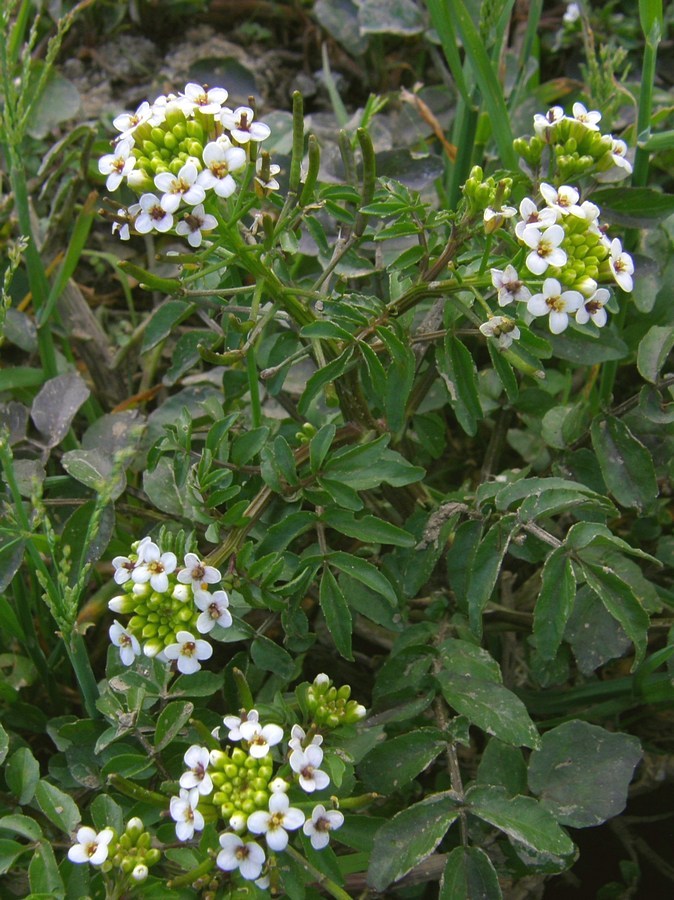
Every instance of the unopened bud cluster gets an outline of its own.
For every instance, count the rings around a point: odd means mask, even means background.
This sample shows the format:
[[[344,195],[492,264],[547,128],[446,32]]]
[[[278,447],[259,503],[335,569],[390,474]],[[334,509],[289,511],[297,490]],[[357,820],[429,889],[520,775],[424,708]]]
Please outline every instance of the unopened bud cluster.
[[[195,553],[185,553],[183,566],[179,568],[176,554],[164,551],[147,536],[134,544],[128,557],[114,557],[113,562],[115,582],[121,586],[124,593],[112,599],[108,605],[113,612],[130,616],[126,627],[116,620],[110,629],[110,639],[119,648],[121,661],[129,666],[139,654],[174,661],[179,672],[189,675],[199,670],[201,661],[210,658],[214,650],[209,642],[195,636],[208,634],[217,625],[226,628],[232,625],[228,596],[224,590],[209,592],[209,587],[222,581],[220,571],[203,563]]]
[[[350,699],[351,689],[349,685],[344,685],[338,688],[334,686],[331,680],[326,675],[318,675],[307,691],[306,703],[310,714],[316,724],[320,727],[332,729],[344,724],[355,724],[365,715],[366,711],[364,707],[356,701]]]
[[[107,873],[116,868],[133,883],[141,883],[148,877],[149,869],[161,859],[161,851],[152,846],[152,837],[139,817],[133,817],[127,824],[125,831],[118,838],[113,828],[105,828],[99,833],[89,826],[84,826],[78,829],[75,842],[68,851],[68,858],[75,864],[89,863]]]
[[[150,868],[160,860],[161,854],[159,849],[152,847],[152,837],[149,831],[145,830],[142,820],[135,816],[127,824],[125,831],[120,835],[114,848],[102,868],[106,871],[106,866],[119,868],[126,875],[130,876],[131,880],[138,883],[146,879]]]
[[[123,239],[128,239],[132,230],[139,234],[172,232],[185,237],[192,247],[200,247],[203,234],[217,228],[219,203],[234,194],[239,185],[235,179],[256,159],[258,143],[266,139],[271,132],[268,126],[255,120],[255,112],[251,107],[241,106],[234,109],[224,106],[229,94],[223,87],[208,88],[189,82],[182,93],[160,96],[151,104],[145,100],[134,114],[126,113],[117,116],[113,123],[119,133],[113,152],[99,159],[99,171],[106,176],[106,187],[111,193],[125,183],[140,196],[138,202],[119,210],[113,229]],[[279,171],[266,153],[258,158],[254,178],[255,189],[262,195],[280,187],[274,177]]]
[[[537,173],[544,166],[552,165],[554,171],[553,180],[561,182],[576,180],[583,176],[591,175],[598,181],[617,181],[631,173],[632,167],[627,157],[627,147],[624,141],[615,138],[610,134],[602,134],[599,127],[601,112],[589,111],[580,103],[573,103],[572,115],[567,115],[560,106],[553,107],[545,114],[534,116],[534,136],[528,139],[520,138],[514,141],[514,149],[525,161],[533,173]]]

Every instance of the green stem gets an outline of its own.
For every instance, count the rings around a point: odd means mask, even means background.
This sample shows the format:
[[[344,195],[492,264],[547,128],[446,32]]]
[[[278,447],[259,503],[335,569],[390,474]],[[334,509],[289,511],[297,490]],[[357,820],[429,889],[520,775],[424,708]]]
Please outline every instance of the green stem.
[[[351,900],[350,895],[315,867],[291,845],[288,845],[285,852],[289,854],[293,859],[315,878],[317,882],[325,891],[338,900]]]
[[[660,24],[656,17],[652,23],[649,32],[645,34],[646,41],[644,51],[636,130],[637,134],[637,141],[650,128],[653,100],[653,92],[656,70],[657,51],[661,36]],[[637,145],[632,176],[632,186],[645,186],[648,178],[649,160],[649,151],[642,147]]]
[[[215,860],[211,858],[206,858],[201,864],[190,871],[170,880],[165,884],[168,889],[184,887],[188,887],[211,871],[215,866]]]
[[[143,802],[163,809],[167,809],[169,805],[169,799],[165,796],[157,792],[151,791],[142,787],[120,775],[112,772],[108,777],[108,783],[125,796],[131,799]]]
[[[246,359],[248,382],[250,395],[251,417],[252,429],[259,428],[262,423],[262,413],[259,386],[259,378],[255,356],[255,348],[251,346],[246,353]]]

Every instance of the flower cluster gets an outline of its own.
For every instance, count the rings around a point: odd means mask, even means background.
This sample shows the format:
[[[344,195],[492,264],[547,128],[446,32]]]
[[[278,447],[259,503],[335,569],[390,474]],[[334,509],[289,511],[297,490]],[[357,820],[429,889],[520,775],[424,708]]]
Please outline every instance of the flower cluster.
[[[299,724],[293,724],[283,763],[278,758],[278,749],[284,738],[283,728],[273,723],[261,724],[257,710],[252,709],[224,717],[222,726],[215,729],[212,736],[219,738],[222,728],[226,729],[228,745],[223,749],[210,749],[197,745],[191,746],[183,756],[186,768],[179,780],[180,793],[170,799],[170,814],[176,824],[176,837],[183,841],[192,840],[208,823],[224,822],[226,830],[219,835],[220,850],[217,856],[217,867],[226,872],[238,871],[244,879],[254,881],[262,888],[269,884],[265,874],[269,852],[280,853],[287,848],[291,834],[301,828],[315,850],[327,847],[331,832],[342,826],[345,816],[338,810],[317,802],[308,817],[301,809],[303,796],[327,789],[331,778],[321,767],[324,759],[323,736],[317,731],[318,721],[314,719],[307,733]],[[325,675],[317,678],[319,689],[331,684]],[[340,688],[332,699],[345,701],[344,688]],[[365,713],[364,707],[358,707],[358,719]],[[351,708],[349,717],[355,721],[355,709]]]
[[[143,102],[133,114],[123,113],[112,121],[119,134],[113,152],[102,157],[98,164],[99,172],[106,177],[106,189],[114,193],[124,182],[140,196],[138,202],[119,210],[113,229],[123,239],[128,239],[132,228],[139,234],[175,231],[196,248],[202,244],[202,234],[217,227],[218,219],[205,209],[210,204],[214,212],[219,199],[229,198],[237,189],[236,174],[242,172],[249,161],[255,161],[257,144],[270,136],[270,127],[255,120],[254,109],[244,106],[231,109],[225,106],[229,93],[223,88],[207,88],[188,82],[183,93],[159,96],[153,103]],[[273,176],[279,172],[278,166],[271,166],[267,155],[258,161],[256,180],[263,192],[279,188]]]
[[[525,303],[527,312],[532,317],[547,316],[550,332],[558,335],[567,328],[572,317],[580,326],[591,322],[601,329],[607,322],[606,306],[612,293],[600,284],[614,285],[626,292],[633,291],[633,259],[623,250],[620,239],[607,236],[607,227],[600,223],[601,211],[595,203],[583,198],[581,186],[565,183],[554,184],[540,181],[538,196],[523,198],[517,210],[508,206],[500,210],[498,228],[511,218],[526,273],[520,274],[513,264],[490,270],[499,308],[516,302]],[[599,132],[601,114],[576,103],[571,117],[560,107],[554,107],[545,114],[534,116],[535,136],[529,142],[516,140],[516,147],[530,165],[540,165],[545,146],[555,154],[548,172],[556,172],[561,183],[570,175],[578,178],[589,173],[596,179],[622,177],[632,172],[624,142]],[[492,316],[479,327],[482,333],[496,340],[502,349],[506,349],[521,336],[515,319],[505,315]],[[471,173],[468,205],[475,204],[476,191],[487,189],[489,179],[484,179],[481,171]],[[485,229],[492,232],[495,213],[490,207],[484,207]],[[489,185],[493,194],[496,185]]]
[[[97,833],[92,827],[84,826],[79,828],[76,835],[76,842],[69,848],[68,855],[70,861],[77,864],[88,863],[108,873],[114,866],[133,883],[141,883],[148,877],[149,869],[161,859],[161,852],[152,846],[152,838],[150,832],[146,831],[142,819],[133,816],[129,821],[124,832],[118,838],[113,829],[108,827]]]
[[[209,641],[195,637],[195,633],[206,635],[217,625],[225,629],[232,625],[228,594],[222,589],[211,592],[208,588],[221,582],[221,573],[216,569],[203,563],[195,553],[185,553],[183,566],[179,568],[177,556],[172,552],[164,552],[148,536],[134,544],[128,557],[117,556],[113,560],[114,580],[125,592],[113,598],[108,605],[113,612],[132,616],[125,626],[115,620],[109,631],[111,642],[119,648],[120,658],[125,665],[130,665],[141,652],[150,657],[173,661],[181,674],[191,674],[201,669],[201,662],[211,657],[213,650]]]
[[[597,111],[588,111],[582,103],[573,103],[571,115],[566,114],[562,107],[554,106],[544,114],[536,114],[533,121],[534,136],[528,139],[520,138],[514,142],[515,151],[524,159],[534,175],[545,166],[552,164],[560,180],[565,182],[589,175],[600,181],[617,181],[631,173],[632,167],[627,157],[627,144],[610,134],[602,134],[600,130],[601,113]],[[552,159],[546,160],[546,153],[552,153]]]

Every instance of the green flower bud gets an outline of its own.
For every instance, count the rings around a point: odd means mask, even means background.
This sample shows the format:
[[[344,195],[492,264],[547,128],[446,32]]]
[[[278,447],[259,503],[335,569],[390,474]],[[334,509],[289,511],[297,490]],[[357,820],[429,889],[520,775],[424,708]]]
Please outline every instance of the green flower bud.
[[[239,772],[239,768],[236,764],[230,763],[224,767],[224,773],[227,779],[231,780],[237,777]]]
[[[165,132],[161,129],[157,127],[153,127],[151,131],[150,140],[160,149],[164,144]]]
[[[251,799],[245,799],[241,804],[242,811],[248,815],[255,811],[256,807],[255,802]]]
[[[186,129],[186,121],[184,113],[177,107],[174,106],[167,109],[164,125],[169,129],[175,133],[176,129]]]
[[[269,800],[269,796],[268,792],[264,791],[256,791],[253,796],[253,802],[256,808],[263,809],[267,807]]]
[[[171,129],[172,134],[178,142],[182,142],[187,136],[187,131],[185,121],[174,124]]]
[[[214,785],[218,788],[222,787],[226,779],[226,776],[224,772],[216,771],[211,773],[211,778]]]
[[[176,150],[179,142],[177,137],[173,133],[169,132],[164,135],[164,143],[165,147],[169,150]]]
[[[159,149],[156,144],[149,140],[144,140],[141,145],[144,152],[147,156],[152,157]]]
[[[191,608],[187,607],[183,607],[178,611],[177,615],[177,619],[181,622],[185,623],[190,621],[194,616],[194,612]]]
[[[150,867],[156,864],[161,858],[161,851],[157,848],[151,848],[145,853],[145,858],[146,864]]]
[[[145,831],[137,838],[137,845],[139,848],[147,850],[151,847],[152,838],[149,832]]]
[[[157,632],[157,628],[155,624],[147,622],[143,628],[141,634],[143,638],[152,638],[156,636]]]
[[[189,136],[199,142],[203,143],[205,137],[203,128],[200,123],[195,120],[188,120],[186,123],[186,131]]]
[[[143,648],[143,652],[145,656],[152,658],[157,655],[160,651],[164,649],[164,643],[160,640],[156,639],[152,639],[144,643]]]
[[[229,761],[229,755],[221,750],[212,750],[210,753],[210,763],[213,767],[222,769]]]
[[[242,749],[237,747],[238,748],[234,748],[231,754],[232,762],[238,766],[243,765],[248,756]]]
[[[217,806],[222,806],[228,802],[228,795],[223,791],[215,791],[213,794],[213,801]]]
[[[338,689],[337,693],[337,697],[342,700],[348,700],[350,696],[351,692],[351,687],[348,685],[343,685]]]
[[[248,756],[244,763],[244,767],[248,770],[257,769],[258,765],[258,761],[255,757]]]

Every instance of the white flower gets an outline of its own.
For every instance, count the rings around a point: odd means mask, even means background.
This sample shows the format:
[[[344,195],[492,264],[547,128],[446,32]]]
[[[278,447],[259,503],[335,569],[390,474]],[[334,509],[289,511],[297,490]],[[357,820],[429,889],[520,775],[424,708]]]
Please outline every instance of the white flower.
[[[195,604],[202,611],[196,622],[196,629],[203,634],[209,633],[216,624],[223,628],[229,628],[232,624],[232,616],[228,609],[229,599],[225,591],[221,590],[213,593],[200,592],[195,597]]]
[[[208,592],[208,586],[220,582],[222,577],[220,571],[214,567],[204,564],[195,553],[186,553],[184,557],[184,566],[177,574],[177,580],[183,584],[191,585],[195,597],[201,591]]]
[[[612,157],[615,165],[625,170],[625,174],[631,174],[632,170],[632,166],[627,156],[628,148],[626,143],[619,139],[614,138],[612,148]]]
[[[546,278],[543,284],[543,292],[532,296],[527,305],[528,311],[535,316],[549,315],[549,329],[554,334],[559,334],[565,330],[568,324],[568,314],[576,312],[585,301],[581,293],[574,290],[563,291],[560,282],[553,278]]]
[[[210,762],[210,754],[208,748],[193,744],[184,754],[184,762],[190,768],[182,774],[179,782],[181,787],[189,790],[197,789],[198,793],[205,796],[210,794],[213,789],[213,783],[207,770]]]
[[[564,118],[564,110],[559,106],[554,106],[545,114],[536,114],[533,121],[534,131],[538,137],[544,137],[548,134],[548,129],[559,121]]]
[[[155,230],[162,233],[170,230],[173,225],[173,216],[162,207],[159,199],[152,193],[144,193],[139,200],[140,211],[135,222],[135,230],[140,234],[145,234]]]
[[[115,582],[120,585],[126,583],[131,577],[132,572],[137,563],[126,557],[118,556],[112,559],[113,568],[115,569],[113,577]]]
[[[271,724],[261,727],[258,722],[249,721],[242,722],[239,729],[243,740],[247,741],[250,745],[249,750],[250,755],[255,758],[262,758],[267,755],[271,747],[279,743],[283,738],[283,731],[281,727],[275,724]]]
[[[188,161],[181,168],[177,176],[169,172],[160,173],[154,177],[154,183],[157,189],[163,193],[160,203],[161,207],[168,213],[175,213],[182,200],[191,207],[202,203],[205,198],[205,189],[197,183],[199,172],[194,162]]]
[[[279,190],[280,186],[274,176],[280,173],[281,167],[275,164],[269,164],[268,169],[268,178],[266,181],[262,176],[264,159],[261,156],[256,161],[256,173],[255,180],[264,190],[269,191]]]
[[[176,226],[176,234],[187,237],[188,242],[192,247],[197,248],[202,244],[202,231],[212,231],[217,225],[217,220],[213,215],[205,213],[203,204],[199,204],[190,211],[185,213],[182,220]]]
[[[567,6],[566,10],[563,16],[563,22],[567,25],[572,25],[580,18],[580,8],[577,2],[570,2]]]
[[[239,144],[244,144],[250,141],[258,142],[266,139],[271,134],[271,129],[263,123],[253,121],[255,112],[249,107],[241,106],[233,111],[227,108],[223,109],[220,116],[221,123],[224,127]]]
[[[632,275],[634,271],[633,261],[630,255],[623,251],[621,243],[618,238],[614,238],[611,243],[610,250],[609,265],[617,283],[625,292],[631,292],[633,288],[633,282]]]
[[[304,730],[298,723],[292,726],[290,739],[288,745],[291,750],[302,749],[305,744],[307,735]],[[313,735],[309,744],[321,745],[323,741],[323,736],[317,733]]]
[[[305,820],[304,812],[296,808],[289,807],[289,799],[286,794],[279,792],[271,795],[269,799],[269,812],[255,811],[248,817],[247,826],[250,832],[256,834],[264,834],[268,847],[277,852],[284,851],[288,843],[288,837],[287,830],[294,830],[302,826]]]
[[[590,130],[598,131],[599,129],[598,122],[602,119],[602,114],[597,111],[588,111],[582,103],[578,102],[574,103],[572,108],[573,118],[577,121],[581,122]]]
[[[506,350],[515,340],[519,340],[520,336],[520,331],[513,319],[506,316],[496,316],[491,318],[486,322],[481,324],[479,329],[485,336],[492,337],[498,340],[499,347]]]
[[[310,837],[310,841],[313,848],[317,850],[323,849],[329,844],[329,832],[341,827],[344,821],[344,817],[342,813],[337,810],[333,810],[327,811],[323,805],[319,804],[313,810],[311,818],[306,820],[303,826],[303,832]]]
[[[584,214],[581,208],[578,204],[580,198],[579,193],[576,189],[570,186],[564,185],[556,189],[551,185],[544,183],[540,184],[540,191],[548,206],[561,215],[571,214],[584,219]]]
[[[173,796],[170,801],[170,815],[176,823],[176,835],[179,840],[183,841],[192,840],[194,832],[203,830],[205,824],[203,816],[198,810],[199,792],[196,788],[189,790],[181,787],[179,796]]]
[[[549,207],[539,210],[534,202],[531,198],[526,197],[520,203],[519,210],[522,221],[516,224],[515,228],[515,232],[518,238],[522,239],[525,228],[530,225],[534,225],[542,228],[546,228],[556,223],[557,219],[557,212],[553,209]]]
[[[597,327],[603,327],[607,321],[607,315],[604,306],[610,298],[610,292],[606,289],[600,288],[580,306],[576,313],[576,321],[580,324],[585,324],[591,319]]]
[[[121,132],[120,139],[126,139],[131,137],[136,128],[145,122],[151,121],[153,117],[153,110],[148,102],[144,101],[140,105],[135,113],[123,113],[119,115],[113,120],[113,124],[116,129]]]
[[[140,656],[141,650],[140,645],[136,637],[128,631],[116,620],[109,628],[109,633],[110,639],[113,645],[118,647],[120,651],[120,657],[123,664],[127,666],[132,664],[136,656]]]
[[[99,172],[104,175],[107,175],[106,184],[106,189],[111,192],[115,191],[129,174],[135,166],[136,160],[132,154],[133,144],[133,140],[122,140],[116,145],[114,154],[106,154],[99,160],[98,164]]]
[[[80,864],[87,862],[96,866],[104,863],[108,856],[109,846],[114,837],[114,831],[110,828],[106,828],[98,833],[91,827],[83,826],[77,830],[77,843],[70,847],[67,857],[74,863]]]
[[[598,222],[601,211],[598,206],[590,201],[586,200],[579,205],[584,218],[590,223],[590,231],[594,233],[599,232]]]
[[[228,93],[224,88],[215,87],[208,90],[196,83],[188,83],[181,98],[186,100],[192,109],[199,108],[202,113],[215,115],[220,113],[223,103],[227,101]]]
[[[264,851],[255,841],[244,842],[238,835],[230,833],[224,833],[218,837],[222,848],[217,857],[217,866],[224,871],[232,871],[238,868],[243,878],[247,880],[254,880],[259,878],[266,859]]]
[[[494,268],[491,269],[492,285],[497,288],[498,294],[498,304],[502,307],[508,305],[514,301],[527,301],[531,295],[530,291],[519,278],[518,274],[514,267],[509,264],[504,271]]]
[[[177,642],[164,648],[164,655],[169,660],[177,660],[177,668],[183,674],[193,674],[201,668],[200,661],[208,659],[213,655],[213,648],[207,641],[195,639],[193,635],[186,631],[180,631],[176,633]]]
[[[289,758],[291,769],[299,775],[299,783],[303,790],[309,793],[323,789],[329,785],[330,779],[328,775],[319,768],[323,759],[323,752],[320,746],[311,743],[306,749],[294,749]]]
[[[139,555],[139,563],[133,570],[131,574],[132,580],[139,585],[149,582],[153,590],[159,593],[167,592],[169,586],[168,575],[175,570],[177,563],[177,558],[172,552],[162,553],[158,545],[152,542],[148,542],[143,546],[142,561]]]
[[[517,211],[514,207],[507,206],[503,206],[499,209],[494,209],[490,207],[485,208],[483,215],[483,219],[486,233],[491,234],[503,225],[505,220],[514,216]]]
[[[117,219],[113,221],[111,231],[113,235],[118,233],[120,239],[126,241],[130,239],[131,232],[130,231],[131,227],[135,225],[135,220],[141,209],[140,204],[135,203],[126,208],[117,209]]]
[[[231,741],[239,741],[244,739],[240,729],[243,722],[248,722],[257,726],[259,718],[258,710],[252,709],[240,717],[232,715],[223,717],[223,724],[228,730],[228,739]]]
[[[531,250],[526,259],[527,268],[535,275],[542,275],[549,266],[560,267],[567,262],[567,254],[560,246],[565,236],[564,230],[560,225],[556,224],[548,227],[543,231],[532,225],[525,227],[521,239]]]
[[[224,142],[214,141],[207,144],[202,153],[202,157],[205,168],[199,173],[198,184],[206,190],[212,189],[218,197],[227,198],[236,191],[236,182],[230,173],[238,171],[246,165],[246,152],[240,147],[226,146]]]

